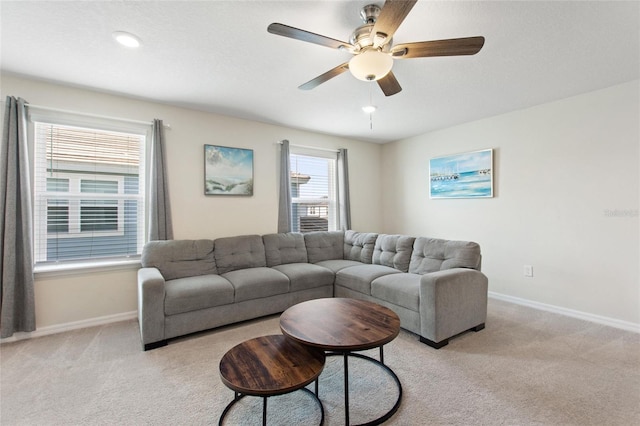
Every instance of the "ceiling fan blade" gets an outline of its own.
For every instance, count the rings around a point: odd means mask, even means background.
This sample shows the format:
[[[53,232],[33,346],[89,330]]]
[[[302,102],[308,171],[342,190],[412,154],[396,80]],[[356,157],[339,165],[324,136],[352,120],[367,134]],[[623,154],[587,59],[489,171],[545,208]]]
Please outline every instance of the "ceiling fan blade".
[[[379,86],[386,96],[391,96],[400,92],[402,89],[394,75],[391,71],[385,76],[381,79],[377,80]]]
[[[273,34],[291,38],[298,40],[312,43],[331,48],[338,49],[342,47],[351,51],[354,47],[348,43],[300,29],[279,23],[273,23],[268,26],[268,32]]]
[[[481,36],[473,37],[452,39],[428,41],[399,44],[394,46],[391,50],[392,57],[400,59],[409,58],[446,56],[467,55],[473,55],[479,52],[483,46],[485,39]]]
[[[383,6],[371,32],[371,37],[374,41],[375,48],[383,44],[385,40],[389,40],[393,35],[406,17],[417,1],[418,0],[387,0]],[[382,37],[378,34],[385,35]]]
[[[330,70],[307,82],[297,87],[302,90],[310,90],[327,81],[332,78],[337,76],[348,70],[348,61]]]

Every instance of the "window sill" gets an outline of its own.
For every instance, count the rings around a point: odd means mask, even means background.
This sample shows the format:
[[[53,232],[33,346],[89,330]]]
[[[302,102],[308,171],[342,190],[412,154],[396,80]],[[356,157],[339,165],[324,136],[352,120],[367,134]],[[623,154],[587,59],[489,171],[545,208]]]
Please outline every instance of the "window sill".
[[[42,277],[83,274],[101,272],[110,272],[120,270],[138,270],[141,266],[140,259],[130,259],[126,260],[120,260],[85,262],[54,264],[38,265],[34,267],[34,275],[38,277]]]

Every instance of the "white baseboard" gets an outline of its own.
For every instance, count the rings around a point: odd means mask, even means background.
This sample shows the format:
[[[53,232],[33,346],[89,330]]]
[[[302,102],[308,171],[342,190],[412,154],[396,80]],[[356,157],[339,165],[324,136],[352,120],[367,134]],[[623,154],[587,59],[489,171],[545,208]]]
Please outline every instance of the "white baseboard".
[[[137,311],[116,314],[83,320],[39,328],[32,332],[19,332],[8,338],[0,339],[0,343],[5,343],[44,336],[73,330],[85,328],[133,319],[137,318]]]
[[[547,304],[493,292],[490,291],[488,295],[491,298],[546,311],[580,319],[637,333],[640,333],[640,324],[635,323],[602,316]]]
[[[604,325],[637,333],[640,333],[640,324],[620,320],[579,311],[533,301],[516,297],[493,292],[488,292],[489,297],[495,299],[563,315],[597,323]],[[0,339],[0,343],[4,343],[33,338],[79,329],[133,319],[137,318],[137,311],[133,311],[117,314],[99,317],[73,322],[49,326],[40,328],[32,332],[19,332],[8,338]]]

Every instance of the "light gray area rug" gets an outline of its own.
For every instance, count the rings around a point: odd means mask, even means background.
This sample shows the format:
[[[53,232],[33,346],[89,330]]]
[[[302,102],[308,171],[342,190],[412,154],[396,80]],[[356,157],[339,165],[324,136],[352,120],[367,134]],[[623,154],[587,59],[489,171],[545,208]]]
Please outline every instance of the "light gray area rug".
[[[596,324],[490,299],[486,330],[463,334],[438,351],[418,342],[417,336],[404,331],[385,348],[385,362],[396,372],[403,385],[402,405],[387,424],[400,425],[625,425],[640,424],[640,335]],[[173,340],[168,346],[142,353],[136,321],[129,321],[5,344],[0,347],[0,424],[7,425],[191,425],[217,424],[220,414],[234,394],[220,382],[218,364],[223,354],[237,343],[256,336],[279,333],[278,316],[266,318]],[[353,359],[350,363],[352,423],[365,422],[379,416],[393,405],[397,394],[391,379],[376,365]],[[320,412],[314,400],[303,391],[268,399],[268,421],[273,425],[319,424]],[[326,410],[325,425],[344,425],[342,357],[329,357],[320,381],[320,395]],[[226,424],[241,425],[261,424],[262,407],[260,398],[246,397],[230,411]],[[378,351],[366,351],[376,358]]]

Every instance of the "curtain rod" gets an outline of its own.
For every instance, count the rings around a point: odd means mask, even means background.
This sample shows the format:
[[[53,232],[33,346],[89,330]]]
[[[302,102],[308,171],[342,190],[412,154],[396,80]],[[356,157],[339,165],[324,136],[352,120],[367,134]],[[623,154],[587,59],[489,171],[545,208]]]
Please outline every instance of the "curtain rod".
[[[25,103],[25,107],[40,109],[46,111],[74,114],[94,118],[105,119],[136,124],[149,125],[153,125],[153,121],[144,121],[108,116],[88,113],[62,109],[44,106],[32,104]],[[171,129],[171,125],[163,123],[163,127]]]
[[[330,152],[337,153],[340,151],[336,149],[321,148],[317,147],[300,145],[292,144],[290,142],[289,146],[292,147],[302,148],[316,150]],[[277,144],[282,145],[282,141],[278,141]]]

